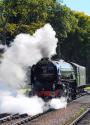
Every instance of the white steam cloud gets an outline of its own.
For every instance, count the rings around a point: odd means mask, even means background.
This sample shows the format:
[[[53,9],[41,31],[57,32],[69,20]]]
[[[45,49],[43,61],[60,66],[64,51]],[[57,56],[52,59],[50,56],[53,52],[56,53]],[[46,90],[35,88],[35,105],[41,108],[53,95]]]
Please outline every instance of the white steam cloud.
[[[53,98],[49,103],[50,107],[54,109],[66,108],[67,104],[66,98],[64,97],[60,97],[62,98]]]
[[[41,113],[51,107],[56,109],[61,108],[66,106],[66,104],[65,99],[63,102],[63,99],[57,99],[50,101],[46,107],[46,103],[40,98],[36,96],[30,98],[26,97],[23,95],[17,94],[16,90],[18,89],[16,88],[21,88],[26,85],[26,81],[27,79],[26,74],[27,70],[26,70],[28,66],[31,66],[41,59],[43,57],[51,57],[51,55],[55,54],[56,50],[57,43],[57,39],[55,36],[56,34],[50,24],[46,24],[45,26],[37,30],[32,36],[28,34],[21,34],[17,35],[12,44],[11,47],[7,48],[3,56],[2,62],[0,65],[0,113],[6,113],[4,112],[13,113],[27,113],[31,115],[35,115],[36,114]],[[61,104],[62,102],[63,104],[63,105]],[[59,102],[59,106],[58,104]]]
[[[15,87],[17,88],[25,85],[26,73],[25,68],[34,64],[43,57],[51,57],[51,55],[55,54],[56,50],[57,42],[57,38],[55,38],[56,33],[55,32],[51,26],[50,24],[46,24],[45,26],[40,29],[37,30],[32,36],[28,34],[21,34],[17,35],[12,44],[10,48],[8,48],[4,54],[4,58],[0,67],[0,79],[1,81],[10,85],[15,88]]]
[[[34,96],[30,98],[26,97],[22,95],[18,95],[15,97],[16,96],[7,95],[6,96],[0,97],[0,113],[10,113],[14,114],[17,113],[22,114],[26,113],[32,116],[40,113],[43,113],[44,101],[40,98],[36,96]]]

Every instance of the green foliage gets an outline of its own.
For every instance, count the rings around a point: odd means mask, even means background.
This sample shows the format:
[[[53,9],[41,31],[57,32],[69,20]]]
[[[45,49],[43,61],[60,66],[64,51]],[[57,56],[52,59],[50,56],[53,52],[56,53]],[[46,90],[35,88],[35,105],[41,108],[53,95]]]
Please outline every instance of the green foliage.
[[[18,25],[14,24],[8,23],[6,29],[7,29],[7,33],[8,32],[12,35],[15,33],[17,26]]]
[[[50,7],[54,5],[52,4],[54,4],[52,0],[45,0],[47,1],[41,0],[26,0],[28,1],[24,0],[4,0],[5,9],[5,13],[7,17],[8,15],[8,21],[12,23],[17,23],[21,22],[26,24],[29,23],[46,20],[47,16],[47,7]]]
[[[59,4],[57,4],[51,11],[50,15],[49,16],[49,21],[55,29],[55,30],[57,33],[58,38],[62,39],[67,37],[68,33],[72,31],[76,28],[77,24],[77,20],[71,10],[65,6],[63,6]]]
[[[49,0],[43,1],[45,0],[26,0],[28,1],[24,0],[5,0],[2,2],[3,6],[2,11],[2,15],[3,15],[1,20],[0,21],[1,26],[0,31],[4,31],[1,33],[4,33],[5,31],[6,37],[6,41],[8,41],[7,37],[8,38],[10,39],[8,40],[12,40],[12,38],[14,38],[16,34],[23,32],[25,33],[29,33],[33,34],[37,28],[39,28],[45,24],[48,17],[48,13],[47,8],[52,8],[54,6],[55,2],[56,1]],[[4,37],[4,34],[3,35]]]
[[[89,76],[90,72],[90,17],[86,15],[83,13],[78,12],[74,12],[74,14],[78,21],[77,27],[76,27],[74,32],[71,32],[69,33],[67,38],[65,39],[64,40],[62,44],[61,45],[61,52],[64,59],[71,61],[73,61],[82,65],[86,66],[87,70],[87,76],[89,81],[90,78],[90,74]]]
[[[27,33],[32,34],[38,29],[44,25],[45,24],[39,21],[37,23],[33,23],[29,25],[21,24],[20,27],[17,28],[19,34],[20,33],[22,32],[23,33]]]

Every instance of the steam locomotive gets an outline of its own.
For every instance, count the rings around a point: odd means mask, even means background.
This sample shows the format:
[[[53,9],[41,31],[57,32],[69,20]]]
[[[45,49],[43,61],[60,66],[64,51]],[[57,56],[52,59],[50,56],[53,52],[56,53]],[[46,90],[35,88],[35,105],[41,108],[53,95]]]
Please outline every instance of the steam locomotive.
[[[42,58],[37,64],[32,66],[31,71],[31,81],[32,95],[39,95],[37,96],[44,98],[42,99],[55,98],[63,96],[67,97],[67,98],[69,101],[75,98],[78,91],[82,91],[83,86],[85,86],[86,82],[86,68],[77,64],[70,62],[72,63],[65,62],[64,60],[54,61],[51,60],[47,58]]]

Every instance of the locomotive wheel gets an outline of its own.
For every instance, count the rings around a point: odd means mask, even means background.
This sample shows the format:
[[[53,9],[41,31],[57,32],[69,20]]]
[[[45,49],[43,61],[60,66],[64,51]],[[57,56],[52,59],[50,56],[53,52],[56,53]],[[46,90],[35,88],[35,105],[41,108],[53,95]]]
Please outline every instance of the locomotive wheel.
[[[59,97],[65,97],[64,89],[62,88],[61,88],[59,93]]]
[[[69,102],[73,100],[74,96],[74,91],[72,87],[71,87],[69,83],[67,84],[66,84],[63,86],[64,94],[67,99],[67,102]]]
[[[69,88],[67,91],[67,101],[69,102],[75,99],[76,99],[76,93],[74,88],[70,87]]]
[[[59,90],[59,95],[57,96],[62,97],[64,97],[68,99],[66,100],[70,100],[70,94],[67,88],[66,90],[66,87],[63,87],[62,89],[62,86]]]
[[[67,91],[66,95],[67,101],[68,102],[72,101],[72,90],[73,89],[69,88],[65,91]]]

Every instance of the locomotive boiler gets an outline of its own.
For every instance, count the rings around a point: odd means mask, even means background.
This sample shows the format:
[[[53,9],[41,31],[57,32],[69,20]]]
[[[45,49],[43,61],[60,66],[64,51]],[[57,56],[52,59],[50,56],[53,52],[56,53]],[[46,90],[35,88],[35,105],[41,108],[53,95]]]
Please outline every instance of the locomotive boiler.
[[[85,85],[86,83],[86,68],[78,65],[79,64],[65,62],[64,60],[57,61],[53,61],[47,58],[42,58],[37,64],[32,66],[31,71],[31,81],[32,95],[37,95],[45,99],[50,98],[55,98],[63,96],[67,97],[68,100],[71,100],[75,98],[77,93],[78,88],[79,88]]]

